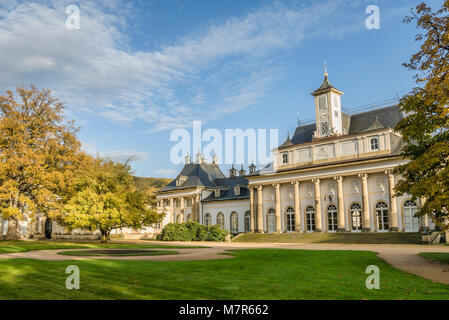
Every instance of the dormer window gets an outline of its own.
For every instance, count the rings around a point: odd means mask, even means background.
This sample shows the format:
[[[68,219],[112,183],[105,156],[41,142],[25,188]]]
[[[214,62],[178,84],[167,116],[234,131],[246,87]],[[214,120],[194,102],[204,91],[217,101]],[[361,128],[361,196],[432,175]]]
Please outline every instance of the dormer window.
[[[176,180],[176,186],[180,186],[187,180],[187,176],[180,175]]]
[[[239,186],[235,186],[234,189],[234,193],[236,196],[240,195],[240,187]]]
[[[283,153],[282,156],[282,163],[284,164],[288,164],[288,155],[287,153]]]
[[[215,195],[216,199],[218,197],[220,197],[220,191],[221,190],[217,189],[215,191]]]
[[[379,150],[379,142],[377,137],[375,137],[370,139],[370,150],[372,151]]]

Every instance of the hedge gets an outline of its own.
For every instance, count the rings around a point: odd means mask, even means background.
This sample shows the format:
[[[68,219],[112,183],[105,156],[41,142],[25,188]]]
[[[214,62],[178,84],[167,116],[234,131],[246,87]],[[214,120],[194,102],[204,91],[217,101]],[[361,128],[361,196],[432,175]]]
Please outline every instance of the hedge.
[[[161,232],[157,237],[157,240],[170,241],[225,241],[226,237],[229,233],[227,230],[221,229],[219,225],[208,226],[202,225],[196,222],[190,221],[186,223],[170,223],[165,226]]]

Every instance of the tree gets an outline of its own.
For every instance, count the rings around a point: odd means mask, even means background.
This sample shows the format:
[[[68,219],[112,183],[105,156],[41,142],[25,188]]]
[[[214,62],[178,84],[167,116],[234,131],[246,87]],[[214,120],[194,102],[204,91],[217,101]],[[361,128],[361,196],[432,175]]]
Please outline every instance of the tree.
[[[147,226],[150,226],[158,222],[162,221],[163,215],[157,213],[155,209],[149,206],[149,198],[141,191],[136,188],[134,184],[130,166],[126,163],[124,164],[102,159],[96,159],[92,161],[91,166],[87,174],[81,176],[74,182],[74,191],[70,199],[65,207],[67,213],[64,218],[64,223],[70,230],[78,228],[91,231],[100,230],[102,237],[102,242],[106,242],[109,238],[110,232],[115,229],[126,227],[137,229]]]
[[[399,106],[407,116],[399,122],[396,128],[401,134],[406,145],[402,151],[402,156],[411,161],[399,167],[394,171],[402,177],[395,188],[397,196],[408,193],[415,199],[423,197],[426,201],[419,211],[418,216],[427,214],[435,222],[436,226],[447,229],[449,225],[449,116],[448,102],[449,98],[449,0],[446,0],[441,8],[434,12],[429,6],[424,3],[419,4],[404,20],[405,23],[416,22],[418,28],[422,29],[424,33],[419,33],[415,39],[422,42],[420,50],[412,56],[409,63],[404,63],[405,67],[416,72],[415,78],[419,86],[401,99]]]
[[[72,122],[65,122],[63,116],[64,104],[52,96],[50,90],[39,90],[32,85],[29,90],[22,88],[17,88],[15,97],[12,91],[7,91],[6,95],[0,96],[0,215],[8,221],[7,239],[17,239],[18,221],[25,220],[32,222],[37,211],[52,219],[59,219],[62,213],[64,199],[70,188],[71,182],[89,156],[80,151],[80,143],[76,137],[77,129]]]

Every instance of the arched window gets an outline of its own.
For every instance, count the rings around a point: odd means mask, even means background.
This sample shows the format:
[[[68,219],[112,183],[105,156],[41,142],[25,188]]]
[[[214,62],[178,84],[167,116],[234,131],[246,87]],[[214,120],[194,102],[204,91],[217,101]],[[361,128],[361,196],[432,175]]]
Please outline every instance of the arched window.
[[[306,219],[307,231],[315,231],[315,208],[312,206],[308,206],[305,211],[306,215]]]
[[[219,214],[218,212],[217,219],[217,223],[223,230],[224,228],[224,214],[220,212]]]
[[[370,139],[370,148],[373,152],[374,151],[379,149],[379,142],[377,137],[375,137]]]
[[[415,202],[411,200],[404,201],[403,208],[404,226],[404,230],[407,232],[414,232],[418,231],[419,227],[419,222],[418,217],[414,217],[417,211],[417,207],[416,202]]]
[[[176,223],[181,223],[181,214],[178,214],[176,217]]]
[[[352,230],[354,231],[358,231],[362,230],[362,216],[361,207],[359,203],[353,203],[350,208],[350,213]]]
[[[187,217],[187,222],[192,221],[192,214],[188,214]]]
[[[251,230],[251,215],[250,211],[247,211],[244,216],[244,224],[245,232],[250,232]]]
[[[337,231],[338,229],[338,218],[337,207],[334,205],[329,205],[327,209],[328,223],[328,230],[331,231]]]
[[[295,221],[294,210],[292,207],[288,207],[286,211],[287,229],[287,231],[295,231]]]
[[[388,208],[388,206],[385,202],[381,201],[376,204],[376,214],[378,225],[378,230],[385,231],[389,230]]]
[[[276,217],[275,210],[272,208],[271,207],[268,211],[267,216],[267,225],[268,233],[272,233],[275,232],[276,226]]]
[[[211,224],[211,215],[208,213],[207,212],[204,219],[204,223],[206,226],[210,226]]]
[[[236,212],[232,212],[230,216],[230,229],[231,233],[235,234],[238,233],[238,216]]]

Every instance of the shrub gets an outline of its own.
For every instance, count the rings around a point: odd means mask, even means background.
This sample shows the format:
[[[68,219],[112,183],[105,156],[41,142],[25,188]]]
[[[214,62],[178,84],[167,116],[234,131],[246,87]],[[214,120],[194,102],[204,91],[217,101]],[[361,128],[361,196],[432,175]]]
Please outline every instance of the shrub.
[[[157,237],[157,240],[170,241],[226,241],[226,236],[230,233],[226,230],[221,229],[219,225],[209,226],[205,226],[193,221],[190,221],[186,223],[170,223],[165,226],[162,231]]]

